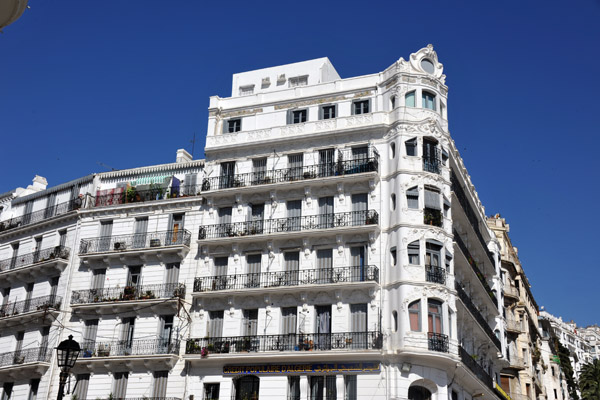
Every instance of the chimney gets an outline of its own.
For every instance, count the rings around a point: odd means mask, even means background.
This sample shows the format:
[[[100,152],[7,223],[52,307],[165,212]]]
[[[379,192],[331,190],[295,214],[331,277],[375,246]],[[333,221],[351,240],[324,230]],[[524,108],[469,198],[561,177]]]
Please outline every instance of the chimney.
[[[184,149],[179,149],[177,150],[176,159],[176,163],[187,163],[193,161],[191,154]]]
[[[37,191],[45,190],[47,186],[48,183],[46,179],[47,178],[37,175],[33,178],[33,183],[32,188]]]

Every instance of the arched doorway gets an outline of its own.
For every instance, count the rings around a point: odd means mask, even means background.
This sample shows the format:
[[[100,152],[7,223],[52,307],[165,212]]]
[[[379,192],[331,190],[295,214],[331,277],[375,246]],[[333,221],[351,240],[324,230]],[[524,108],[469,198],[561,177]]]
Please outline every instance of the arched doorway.
[[[259,400],[259,378],[255,376],[249,375],[251,376],[245,376],[238,378],[234,381],[235,393],[235,400]]]
[[[412,386],[409,388],[408,395],[408,399],[411,400],[431,400],[431,392],[427,389],[421,386]]]

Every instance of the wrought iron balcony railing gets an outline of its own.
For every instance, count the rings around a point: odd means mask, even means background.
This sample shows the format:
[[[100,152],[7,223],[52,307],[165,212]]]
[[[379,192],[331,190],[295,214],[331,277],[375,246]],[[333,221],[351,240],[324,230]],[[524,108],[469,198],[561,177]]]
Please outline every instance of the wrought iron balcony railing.
[[[4,260],[0,260],[0,271],[5,271],[14,269],[47,261],[49,260],[58,259],[68,260],[70,252],[69,248],[62,246],[55,246],[55,247],[43,249],[36,252],[18,255]]]
[[[269,352],[274,351],[316,351],[339,350],[358,350],[381,349],[383,344],[383,338],[380,332],[368,332],[321,333],[305,334],[296,333],[275,335],[259,335],[189,339],[186,345],[186,354],[199,354],[204,356],[213,353]]]
[[[485,277],[477,265],[467,248],[459,234],[455,230],[453,231],[454,239],[459,248],[465,256],[470,266],[473,270],[489,296],[495,304],[499,304],[497,298],[491,289]]]
[[[459,355],[462,362],[489,388],[493,388],[493,380],[490,375],[486,372],[484,368],[480,366],[470,354],[461,346],[459,346]]]
[[[52,354],[52,349],[47,347],[40,347],[38,348],[24,349],[16,351],[4,353],[0,353],[0,367],[14,366],[28,363],[39,362],[50,362]]]
[[[239,174],[223,175],[204,179],[202,185],[202,191],[242,187],[313,179],[378,171],[378,157],[371,157],[352,160],[340,161],[332,163],[298,167],[293,167],[274,170],[268,170]]]
[[[84,341],[81,345],[81,349],[80,358],[110,357],[169,354],[172,355],[179,355],[180,340],[173,340],[159,339],[157,340],[126,340],[102,342],[94,341]]]
[[[60,215],[65,214],[71,211],[81,208],[84,200],[80,198],[77,198],[72,200],[54,205],[41,210],[29,213],[0,222],[0,232],[11,229],[35,223]]]
[[[444,285],[446,282],[446,270],[442,267],[430,265],[425,265],[426,275],[426,279],[428,282],[437,283]]]
[[[138,189],[134,187],[127,188],[120,188],[98,191],[94,199],[94,206],[97,207],[153,201],[201,195],[200,194],[202,185],[186,185],[162,187],[158,186],[147,189]]]
[[[378,282],[379,276],[379,272],[378,267],[371,265],[365,266],[357,266],[334,268],[287,271],[269,272],[200,277],[196,277],[194,283],[194,292],[208,292],[224,290],[236,290],[252,288],[261,288],[291,286],[306,285],[316,285],[338,283],[371,281]]]
[[[287,232],[337,228],[367,225],[378,224],[378,213],[373,210],[365,210],[340,213],[336,213],[262,220],[263,221],[251,221],[231,223],[226,223],[203,226],[199,228],[198,240],[208,239],[278,233]]]
[[[423,169],[424,171],[439,174],[441,173],[441,167],[442,163],[439,157],[439,153],[434,157],[423,157]]]
[[[121,251],[154,248],[182,245],[189,246],[191,238],[191,233],[186,230],[175,231],[171,230],[172,231],[112,236],[107,236],[81,240],[79,254],[82,255],[93,253]]]
[[[501,345],[500,341],[496,336],[486,320],[481,314],[468,295],[458,282],[455,282],[455,287],[457,291],[458,296],[473,316],[478,322],[489,338],[492,341],[499,351],[501,351]]]
[[[495,266],[494,258],[489,250],[480,230],[480,221],[477,213],[473,209],[467,197],[454,172],[451,172],[451,188],[458,200],[464,211],[466,216],[475,232],[478,239],[482,247],[492,266]],[[483,223],[485,224],[485,219]]]
[[[52,295],[48,295],[10,303],[4,304],[0,306],[0,318],[8,317],[34,311],[41,311],[51,309],[60,309],[62,299],[60,296]]]
[[[432,332],[428,332],[428,349],[432,351],[445,352],[449,352],[449,344],[448,335],[437,333]]]
[[[113,288],[95,289],[81,290],[73,291],[71,301],[71,305],[82,304],[123,301],[144,300],[158,299],[181,298],[185,297],[185,285],[178,283],[172,283],[168,284],[143,285],[135,286],[126,286],[121,288],[117,287]]]

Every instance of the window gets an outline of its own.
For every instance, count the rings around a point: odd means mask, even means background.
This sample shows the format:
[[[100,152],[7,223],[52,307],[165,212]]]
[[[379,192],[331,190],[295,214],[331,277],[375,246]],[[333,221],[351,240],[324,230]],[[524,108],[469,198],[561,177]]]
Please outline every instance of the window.
[[[212,338],[217,338],[222,336],[223,324],[223,316],[224,312],[221,310],[217,311],[209,311],[208,332],[208,336]]]
[[[231,119],[226,121],[226,129],[225,133],[233,133],[241,131],[241,124],[242,120],[240,119]]]
[[[419,196],[418,192],[418,188],[415,186],[416,187],[409,188],[406,193],[408,208],[411,209],[418,209],[419,207],[419,202],[418,200]]]
[[[113,380],[112,395],[116,398],[125,398],[126,394],[128,378],[129,372],[114,372],[113,375]]]
[[[405,142],[406,152],[407,156],[417,156],[417,142],[416,138],[408,140]]]
[[[390,197],[391,205],[391,210],[394,211],[395,211],[396,207],[396,196],[393,192]]]
[[[288,123],[294,124],[303,123],[307,121],[308,110],[307,109],[304,109],[300,110],[292,110],[289,115],[289,121]]]
[[[66,246],[67,232],[67,230],[62,230],[58,232],[59,236],[59,246],[63,247]]]
[[[414,265],[419,265],[420,263],[420,249],[419,242],[417,241],[413,241],[415,242],[410,243],[407,248],[408,254],[408,260],[409,264]]]
[[[435,111],[436,110],[435,103],[435,95],[432,93],[427,91],[423,91],[422,94],[422,107],[425,108],[430,109]]]
[[[300,391],[300,376],[289,376],[288,379],[288,400],[300,400],[301,396]]]
[[[299,231],[301,228],[301,222],[302,218],[301,215],[302,207],[302,200],[290,200],[286,202],[287,216],[287,220],[279,220],[283,223],[279,230],[282,231]]]
[[[409,314],[409,319],[410,327],[411,331],[421,331],[420,304],[420,299],[411,303],[408,308]]]
[[[10,400],[12,399],[13,389],[14,384],[11,382],[7,382],[3,384],[3,387],[2,400]]]
[[[555,389],[553,389],[554,397],[554,399],[557,399],[558,398],[557,394],[557,390]]]
[[[309,400],[337,400],[336,375],[328,375],[326,376],[309,376]]]
[[[254,85],[249,85],[245,86],[241,86],[239,89],[239,95],[241,96],[252,95],[254,91]]]
[[[393,332],[397,332],[398,328],[398,318],[397,311],[395,310],[393,311],[392,312],[392,330]]]
[[[235,395],[235,400],[258,400],[259,392],[259,388],[260,382],[258,377],[254,376],[242,376],[234,381]]]
[[[294,307],[281,308],[282,319],[281,324],[282,324],[281,329],[282,334],[288,334],[292,335],[296,333],[297,325],[297,309],[298,308]]]
[[[257,328],[258,326],[258,309],[243,309],[242,332],[242,336],[256,336],[258,332]]]
[[[428,172],[436,173],[440,174],[440,159],[438,145],[437,141],[430,139],[424,139],[423,144],[423,169]]]
[[[447,166],[448,159],[449,157],[448,152],[444,149],[442,147],[441,154],[441,160],[443,165]]]
[[[435,241],[431,240],[427,240],[426,245],[426,256],[425,263],[427,266],[440,267],[441,265],[440,261],[441,253],[442,246],[440,242]]]
[[[449,217],[449,212],[451,205],[449,200],[444,196],[443,197],[443,213],[445,217]]]
[[[336,109],[337,107],[334,105],[325,105],[327,106],[322,106],[320,109],[320,119],[324,120],[336,118],[337,114]]]
[[[435,188],[431,188],[425,187],[425,201],[424,220],[424,224],[442,227],[442,218],[440,202],[441,197],[439,191]]]
[[[446,107],[444,103],[440,101],[440,113],[442,118],[445,119],[446,119]]]
[[[40,380],[41,379],[34,379],[30,381],[30,390],[28,398],[28,400],[36,400],[37,398],[38,391]]]
[[[392,266],[396,266],[397,264],[397,251],[396,247],[393,247],[390,249],[391,259]]]
[[[347,400],[357,400],[357,376],[355,375],[344,375],[344,379],[345,395],[344,399]]]
[[[228,162],[224,162],[220,164],[221,169],[220,173],[219,182],[219,188],[222,189],[229,188],[234,186],[235,165],[235,161]]]
[[[219,400],[220,384],[221,383],[205,383],[204,386],[204,399],[207,400]]]
[[[302,86],[307,86],[308,84],[308,74],[304,76],[294,77],[290,77],[288,81],[289,82],[289,86],[290,88]]]
[[[434,65],[429,59],[425,58],[424,57],[421,61],[421,66],[424,71],[430,74],[433,74],[435,70],[435,66]]]
[[[370,112],[369,105],[369,100],[362,100],[358,101],[354,101],[352,105],[352,109],[353,115],[357,115],[369,113]]]
[[[396,98],[395,96],[391,96],[390,101],[391,110],[395,109],[396,105]]]
[[[168,376],[168,371],[154,371],[153,374],[153,391],[152,393],[154,398],[165,398],[166,396]]]
[[[391,143],[390,146],[390,158],[393,159],[396,157],[396,147],[395,143]]]
[[[415,107],[415,91],[411,91],[405,95],[405,103],[406,107]]]
[[[303,154],[302,153],[298,154],[292,154],[288,155],[288,170],[286,173],[286,178],[291,181],[295,180],[299,180],[303,178],[303,170],[304,172],[303,163]]]
[[[430,299],[428,302],[428,332],[436,333],[439,334],[443,334],[442,321],[442,303],[437,300]]]
[[[75,387],[73,391],[73,395],[78,399],[86,399],[89,385],[90,374],[76,374],[76,380]]]

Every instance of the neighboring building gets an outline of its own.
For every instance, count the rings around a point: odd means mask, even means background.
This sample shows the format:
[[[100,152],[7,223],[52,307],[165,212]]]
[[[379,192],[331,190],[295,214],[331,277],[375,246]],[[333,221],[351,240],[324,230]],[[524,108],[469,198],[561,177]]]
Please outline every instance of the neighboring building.
[[[580,335],[586,339],[587,344],[589,351],[589,355],[592,360],[600,359],[600,327],[597,325],[592,325],[587,327],[579,329]]]
[[[500,244],[501,253],[502,275],[504,298],[508,353],[508,366],[503,369],[501,375],[501,385],[505,391],[509,393],[513,400],[537,399],[552,398],[545,390],[543,380],[543,367],[544,363],[541,358],[542,339],[540,335],[538,323],[538,316],[539,310],[531,291],[529,282],[520,262],[517,248],[513,246],[509,236],[509,225],[504,218],[498,215],[488,218],[487,223],[490,228],[495,234]]]
[[[5,392],[24,397],[36,390],[40,399],[57,395],[58,371],[49,349],[71,333],[84,349],[73,371],[74,394],[78,399],[107,397],[205,399],[428,399],[471,400],[478,397],[509,399],[500,386],[500,372],[508,365],[499,241],[487,225],[483,208],[448,130],[446,77],[431,45],[377,74],[341,79],[327,58],[234,74],[231,98],[211,97],[205,155],[207,160],[194,160],[184,151],[178,151],[176,163],[95,174],[48,190],[41,185],[0,195],[0,251],[7,266],[0,283],[7,303],[44,295],[63,300],[34,310],[37,319],[21,320],[22,315],[6,315],[7,321],[19,319],[19,326],[1,328],[0,352],[10,352],[0,370]],[[536,306],[530,298],[521,310],[531,328]],[[70,251],[42,259],[35,255],[46,246],[53,251],[68,247]],[[30,363],[16,357],[26,348],[33,348],[38,358]],[[23,275],[12,263],[30,253]]]
[[[542,367],[544,372],[543,381],[548,400],[565,400],[569,399],[569,394],[567,385],[564,374],[562,370],[557,350],[554,345],[552,340],[553,336],[552,329],[548,319],[539,318],[539,322],[542,338],[541,351]]]

